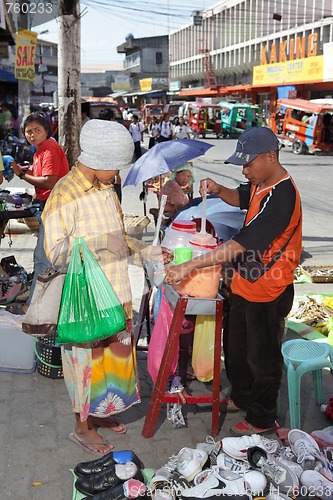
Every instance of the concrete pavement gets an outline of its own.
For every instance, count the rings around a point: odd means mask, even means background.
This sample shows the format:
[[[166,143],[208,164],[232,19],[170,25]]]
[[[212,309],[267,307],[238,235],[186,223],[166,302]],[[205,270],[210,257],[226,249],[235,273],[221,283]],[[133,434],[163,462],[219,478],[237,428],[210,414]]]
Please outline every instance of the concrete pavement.
[[[26,374],[0,372],[0,498],[20,500],[70,500],[72,496],[72,477],[70,471],[79,461],[90,460],[94,457],[73,444],[67,436],[73,430],[74,420],[68,394],[63,380],[53,380],[42,376],[38,373]],[[141,433],[152,389],[152,383],[146,369],[146,352],[138,351],[138,362],[142,403],[124,414],[123,419],[129,429],[123,436],[102,429],[101,434],[114,444],[116,450],[131,449],[141,458],[146,467],[157,468],[165,463],[169,456],[184,446],[194,447],[197,442],[203,441],[211,432],[211,407],[187,406],[182,410],[186,421],[186,427],[175,430],[166,419],[166,405],[163,405],[155,435],[149,439],[142,438]],[[8,246],[8,236],[1,242],[0,257],[14,254],[16,258],[28,271],[32,271],[32,255],[36,242],[36,236],[23,224],[12,222],[12,247]],[[302,429],[308,432],[328,426],[330,423],[314,403],[311,375],[305,374],[302,379],[301,413]],[[142,204],[139,200],[140,188],[128,187],[124,193],[123,212],[142,214]],[[132,285],[134,310],[137,317],[143,288],[142,270],[131,266],[130,275]],[[289,427],[286,379],[284,375],[281,393],[281,407],[279,421],[280,427]],[[333,291],[330,284],[310,284],[296,285],[296,294]],[[229,435],[229,428],[240,419],[238,414],[221,415],[221,427],[219,438]],[[332,396],[332,380],[330,374],[324,371],[324,402]],[[210,391],[210,384],[191,382],[190,387],[194,391]],[[221,388],[224,395],[228,394],[228,383],[223,370],[221,377]],[[145,241],[151,242],[153,237],[153,223],[142,236]],[[148,194],[148,208],[156,206],[154,195]]]

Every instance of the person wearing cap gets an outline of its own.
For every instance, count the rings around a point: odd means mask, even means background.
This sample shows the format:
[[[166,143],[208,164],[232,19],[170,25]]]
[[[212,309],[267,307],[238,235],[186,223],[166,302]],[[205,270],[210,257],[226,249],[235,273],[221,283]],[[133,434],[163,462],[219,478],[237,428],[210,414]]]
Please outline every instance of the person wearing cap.
[[[239,207],[247,211],[244,225],[233,238],[210,252],[179,266],[167,267],[165,281],[171,284],[178,283],[195,269],[218,264],[232,263],[230,306],[223,334],[223,345],[227,375],[232,388],[227,405],[227,411],[246,411],[245,419],[231,428],[232,433],[239,436],[262,433],[274,429],[277,412],[276,404],[283,371],[283,361],[281,349],[285,320],[292,306],[294,294],[293,284],[294,270],[300,262],[302,242],[302,220],[300,196],[293,180],[279,161],[279,143],[271,129],[264,127],[254,127],[243,133],[238,140],[236,150],[225,162],[241,166],[247,182],[234,189],[221,185],[210,179],[206,180],[208,194],[215,194],[230,205]]]
[[[45,227],[45,250],[50,260],[60,267],[63,260],[63,252],[68,263],[74,239],[82,236],[110,282],[126,313],[127,329],[109,338],[89,346],[67,345],[62,350],[62,359],[65,382],[71,399],[75,416],[75,427],[69,437],[73,442],[89,451],[105,454],[114,448],[94,428],[103,426],[117,433],[126,433],[126,426],[115,417],[140,401],[136,371],[136,364],[132,322],[133,318],[131,288],[128,273],[128,258],[131,254],[136,260],[143,243],[126,235],[120,203],[112,185],[113,178],[122,170],[130,166],[134,148],[132,137],[124,126],[114,121],[91,119],[81,128],[80,139],[81,153],[68,175],[56,185],[50,196],[43,213],[43,220]],[[142,263],[139,259],[133,263]]]
[[[187,194],[185,194],[184,190],[188,185],[192,186],[194,181],[193,168],[188,162],[173,169],[169,180],[164,185],[161,190],[161,196],[166,194],[167,198],[164,211],[164,217],[169,219],[175,215],[177,211],[184,207],[189,201]]]

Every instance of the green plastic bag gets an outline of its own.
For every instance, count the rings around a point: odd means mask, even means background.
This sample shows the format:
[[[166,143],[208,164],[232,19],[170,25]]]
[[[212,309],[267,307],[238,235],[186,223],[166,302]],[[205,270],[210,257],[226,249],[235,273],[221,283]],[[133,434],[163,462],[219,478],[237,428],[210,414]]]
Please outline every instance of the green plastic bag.
[[[84,240],[80,238],[74,241],[72,252],[62,294],[57,329],[58,335],[57,340],[58,344],[75,343],[87,343],[107,338],[125,329],[126,325],[125,313],[112,287],[101,268],[89,250]]]

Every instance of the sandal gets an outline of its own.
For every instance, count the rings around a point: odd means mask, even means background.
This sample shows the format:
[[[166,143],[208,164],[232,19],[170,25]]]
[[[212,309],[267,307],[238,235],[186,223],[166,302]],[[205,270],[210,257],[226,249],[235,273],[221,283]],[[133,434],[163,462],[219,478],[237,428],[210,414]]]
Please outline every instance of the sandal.
[[[107,441],[106,440],[98,441],[87,441],[79,439],[74,433],[70,433],[68,437],[73,442],[90,453],[97,455],[101,457],[112,451],[114,447]],[[104,452],[105,453],[92,450],[89,446],[91,445],[103,445],[107,447],[106,451]]]
[[[124,434],[128,431],[126,425],[121,422],[118,418],[114,417],[104,419],[95,417],[92,417],[92,422],[94,426],[98,427],[107,428],[107,429],[119,434]]]

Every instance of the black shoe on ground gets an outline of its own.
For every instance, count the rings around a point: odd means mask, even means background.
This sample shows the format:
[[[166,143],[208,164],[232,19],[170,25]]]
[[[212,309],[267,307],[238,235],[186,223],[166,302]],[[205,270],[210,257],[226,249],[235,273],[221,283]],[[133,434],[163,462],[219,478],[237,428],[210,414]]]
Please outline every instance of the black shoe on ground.
[[[84,462],[77,464],[73,472],[79,477],[95,474],[104,471],[109,468],[113,465],[120,464],[125,464],[130,461],[135,463],[139,469],[143,468],[143,465],[141,461],[133,451],[127,450],[120,451],[112,451],[108,453],[102,457],[92,461]]]
[[[89,496],[97,494],[124,482],[131,478],[143,481],[143,477],[141,472],[135,463],[130,461],[125,464],[116,464],[101,472],[94,474],[80,477],[76,480],[75,485],[76,489],[81,493]]]

